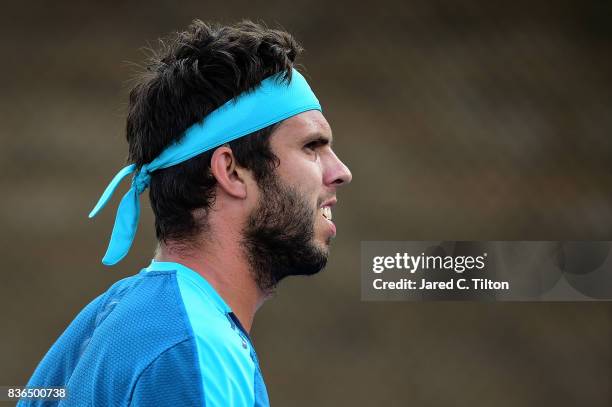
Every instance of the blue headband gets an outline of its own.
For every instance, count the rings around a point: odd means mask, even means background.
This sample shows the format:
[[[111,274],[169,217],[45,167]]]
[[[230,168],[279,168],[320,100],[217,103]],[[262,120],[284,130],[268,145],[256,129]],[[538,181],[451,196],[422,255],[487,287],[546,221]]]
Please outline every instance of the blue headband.
[[[320,103],[301,74],[293,69],[291,82],[284,80],[282,72],[264,80],[254,91],[242,94],[226,103],[205,117],[203,121],[195,124],[188,128],[181,140],[169,146],[159,156],[149,163],[143,165],[136,173],[136,164],[131,164],[120,170],[107,187],[89,216],[91,218],[97,215],[110,199],[121,181],[127,176],[135,172],[131,187],[122,199],[119,205],[109,245],[102,262],[106,265],[115,265],[127,255],[136,234],[140,212],[139,196],[149,185],[151,172],[176,165],[207,151],[298,114],[310,110],[321,110]]]

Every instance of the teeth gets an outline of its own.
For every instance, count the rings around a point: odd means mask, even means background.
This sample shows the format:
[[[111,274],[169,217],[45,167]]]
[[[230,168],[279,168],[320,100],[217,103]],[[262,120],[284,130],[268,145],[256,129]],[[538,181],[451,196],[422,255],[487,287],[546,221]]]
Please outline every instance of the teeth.
[[[322,208],[322,216],[331,221],[332,219],[332,215],[331,208],[327,206],[323,207]]]

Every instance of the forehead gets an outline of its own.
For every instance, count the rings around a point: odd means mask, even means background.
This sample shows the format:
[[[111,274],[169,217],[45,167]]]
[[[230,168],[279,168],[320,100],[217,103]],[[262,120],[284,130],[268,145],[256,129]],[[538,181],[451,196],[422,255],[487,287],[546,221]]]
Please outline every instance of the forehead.
[[[332,137],[332,132],[329,124],[321,112],[317,110],[310,110],[282,121],[272,135],[272,139],[276,138],[280,142],[290,142],[294,140],[300,140],[307,137],[316,136],[327,138],[330,142]]]

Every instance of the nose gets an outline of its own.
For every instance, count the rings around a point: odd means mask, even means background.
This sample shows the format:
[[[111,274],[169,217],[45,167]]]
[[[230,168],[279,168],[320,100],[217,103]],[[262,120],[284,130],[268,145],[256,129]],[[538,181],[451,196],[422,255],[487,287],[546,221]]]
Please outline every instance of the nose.
[[[352,174],[348,167],[341,161],[333,151],[330,151],[330,159],[328,163],[328,167],[326,172],[324,181],[326,185],[337,187],[350,183],[352,179]]]

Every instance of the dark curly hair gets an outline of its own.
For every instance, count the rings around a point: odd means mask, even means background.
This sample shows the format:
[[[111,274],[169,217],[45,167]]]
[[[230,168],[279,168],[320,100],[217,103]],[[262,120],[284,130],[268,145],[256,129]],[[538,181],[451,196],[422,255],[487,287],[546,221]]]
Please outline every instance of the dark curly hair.
[[[160,49],[152,52],[145,69],[139,76],[130,92],[126,131],[129,148],[128,162],[140,166],[153,160],[170,144],[180,139],[185,130],[195,123],[205,120],[206,116],[221,105],[244,92],[252,90],[266,77],[283,72],[286,79],[290,80],[294,60],[302,49],[290,34],[248,21],[229,26],[214,25],[195,20],[186,30],[160,42]],[[206,227],[206,221],[193,217],[193,211],[202,208],[207,213],[214,201],[216,181],[210,170],[210,162],[214,149],[178,165],[152,172],[149,195],[155,218],[156,237],[161,242],[173,241],[188,244]],[[260,183],[272,174],[279,161],[269,147],[269,137],[274,129],[274,125],[228,143],[239,165],[252,171],[256,180]]]

